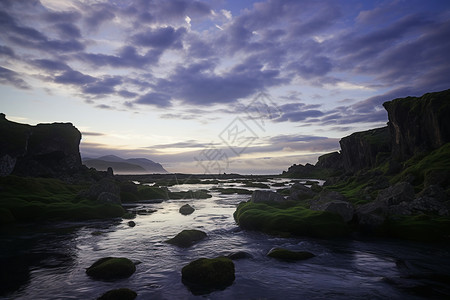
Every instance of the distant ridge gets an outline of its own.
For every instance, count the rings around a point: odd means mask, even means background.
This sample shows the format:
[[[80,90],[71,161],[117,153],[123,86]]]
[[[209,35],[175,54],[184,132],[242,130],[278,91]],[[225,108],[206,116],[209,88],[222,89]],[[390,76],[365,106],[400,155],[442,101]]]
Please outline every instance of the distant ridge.
[[[115,173],[139,174],[152,173],[168,173],[161,164],[157,163],[145,158],[136,158],[124,159],[114,155],[108,155],[97,158],[84,158],[83,162],[87,167],[91,167],[96,169],[100,171],[105,171],[108,167],[112,167]]]

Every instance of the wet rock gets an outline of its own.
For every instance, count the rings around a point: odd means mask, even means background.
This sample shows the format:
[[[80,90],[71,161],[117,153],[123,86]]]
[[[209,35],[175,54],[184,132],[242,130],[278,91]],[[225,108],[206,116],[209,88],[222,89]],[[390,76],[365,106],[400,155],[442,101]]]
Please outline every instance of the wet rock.
[[[135,264],[130,260],[126,258],[106,257],[98,260],[86,270],[87,275],[94,279],[101,280],[112,280],[116,279],[127,278],[131,276],[136,270]]]
[[[282,248],[275,248],[271,249],[267,255],[267,256],[278,259],[286,261],[296,261],[303,260],[311,258],[316,256],[314,254],[306,251],[293,251]]]
[[[183,215],[188,215],[192,214],[195,210],[193,207],[188,204],[186,204],[181,207],[180,206],[179,212]]]
[[[127,224],[131,227],[135,227],[136,225],[137,224],[133,221],[129,221]]]
[[[252,193],[251,200],[251,202],[255,203],[266,202],[283,202],[287,200],[282,195],[275,192],[269,191],[263,191],[257,190]]]
[[[182,281],[190,290],[195,295],[207,294],[217,290],[223,290],[234,282],[235,278],[235,269],[234,264],[231,259],[224,257],[212,258],[214,259],[201,258],[191,262],[182,268]]]
[[[300,183],[295,183],[290,189],[290,194],[289,198],[295,201],[309,199],[315,196],[316,194],[313,190]]]
[[[182,232],[178,233],[175,237],[170,239],[166,241],[167,243],[181,247],[188,247],[194,244],[195,243],[200,241],[207,237],[206,233],[203,232],[198,230],[183,230]]]
[[[239,251],[228,255],[227,257],[233,260],[246,259],[252,258],[254,257],[250,254],[244,251]]]
[[[323,190],[320,194],[319,198],[312,201],[310,208],[311,210],[326,211],[338,214],[343,218],[345,222],[349,222],[353,219],[354,209],[352,204],[345,200],[345,197],[341,194],[335,191]]]
[[[97,299],[98,300],[133,300],[137,297],[137,293],[127,288],[120,288],[118,289],[110,290]]]

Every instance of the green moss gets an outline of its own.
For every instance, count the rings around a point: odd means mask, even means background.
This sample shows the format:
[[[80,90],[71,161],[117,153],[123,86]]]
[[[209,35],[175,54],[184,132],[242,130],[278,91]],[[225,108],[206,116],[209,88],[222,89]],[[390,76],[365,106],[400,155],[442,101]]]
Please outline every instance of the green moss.
[[[346,224],[339,215],[328,212],[320,211],[313,211],[300,206],[295,206],[286,208],[282,208],[264,203],[242,202],[238,207],[234,214],[234,218],[241,228],[251,230],[255,230],[265,232],[271,234],[289,234],[301,236],[324,237],[329,237],[342,236],[348,233],[348,228]]]
[[[395,216],[386,221],[382,229],[386,235],[392,236],[392,237],[425,242],[430,242],[449,241],[450,235],[450,218],[448,217],[425,215],[417,215],[413,216]]]
[[[130,277],[136,270],[134,263],[130,259],[124,258],[107,257],[98,260],[86,270],[87,275],[95,279],[104,280],[110,280]]]
[[[295,261],[308,259],[314,257],[315,255],[309,252],[305,251],[293,251],[281,248],[273,248],[267,255],[270,257],[282,260],[289,261]]]
[[[164,189],[157,187],[153,187],[143,185],[138,187],[138,194],[137,196],[139,200],[144,200],[163,199],[168,199],[168,194],[166,189]]]
[[[182,232],[178,233],[175,237],[170,239],[166,241],[167,243],[186,248],[197,242],[202,240],[207,237],[206,233],[203,232],[198,230],[183,230]]]
[[[120,288],[118,289],[110,290],[97,299],[98,300],[133,300],[137,297],[137,293],[127,288]]]
[[[419,190],[421,190],[427,182],[432,183],[429,177],[436,173],[440,174],[438,179],[441,186],[446,187],[450,185],[450,143],[448,143],[427,154],[425,153],[418,154],[405,162],[403,171],[392,178],[391,182],[394,183],[402,181],[409,177],[414,176],[413,184]]]
[[[190,263],[182,268],[182,280],[184,284],[188,286],[192,293],[195,295],[207,294],[215,290],[221,290],[232,284],[235,279],[235,269],[234,264],[231,259],[224,257],[212,258],[214,259],[202,258],[198,259]]]
[[[35,178],[10,176],[0,177],[0,208],[8,210],[16,221],[68,220],[80,220],[104,218],[117,217],[121,216],[124,212],[123,208],[119,205],[105,204],[101,204],[77,198],[77,195],[81,190],[86,189],[86,185],[76,185],[68,184],[56,179],[42,178]]]

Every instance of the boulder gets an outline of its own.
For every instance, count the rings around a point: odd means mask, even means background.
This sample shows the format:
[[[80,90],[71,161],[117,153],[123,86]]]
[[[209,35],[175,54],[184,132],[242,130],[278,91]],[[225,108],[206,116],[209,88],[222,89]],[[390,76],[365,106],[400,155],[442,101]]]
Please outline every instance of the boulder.
[[[266,202],[283,202],[287,200],[282,195],[275,192],[269,191],[265,191],[257,190],[252,193],[251,200],[251,202],[255,203]]]
[[[181,207],[180,206],[179,212],[183,215],[188,215],[192,214],[195,210],[193,207],[188,204],[186,204]]]
[[[185,248],[190,246],[197,242],[201,241],[202,240],[207,237],[206,233],[203,232],[198,230],[183,230],[182,232],[178,233],[175,237],[168,240],[166,242],[170,244]]]
[[[290,188],[289,193],[290,191],[289,199],[296,201],[301,200],[309,199],[315,196],[316,194],[313,190],[300,183],[296,183]]]
[[[234,282],[235,278],[235,269],[234,264],[231,259],[224,257],[212,258],[214,259],[201,258],[191,262],[182,268],[182,281],[191,291],[195,295],[207,294],[216,290],[223,290]]]
[[[401,182],[392,186],[380,191],[376,200],[375,201],[384,203],[385,205],[389,206],[393,205],[397,205],[402,202],[411,202],[414,198],[414,188],[410,183],[406,182]]]
[[[130,260],[126,258],[106,257],[98,260],[88,268],[86,270],[87,275],[94,279],[101,280],[112,280],[116,279],[127,278],[131,276],[136,270],[135,264]]]
[[[244,251],[237,251],[239,252],[235,252],[228,255],[227,257],[233,260],[245,259],[252,258],[254,257],[250,254]]]
[[[343,195],[335,191],[323,190],[320,194],[318,199],[313,200],[311,203],[310,209],[320,211],[326,211],[338,214],[342,217],[345,222],[349,222],[353,219],[354,211],[353,205],[347,201]]]
[[[104,178],[96,183],[92,184],[88,190],[80,192],[80,196],[103,203],[121,204],[120,193],[120,188],[118,184],[112,179],[108,178]]]
[[[127,223],[129,227],[135,227],[136,225],[136,223],[134,221],[130,221]]]
[[[133,300],[137,297],[137,293],[127,288],[120,288],[118,289],[110,290],[97,299],[98,300]]]
[[[388,215],[407,215],[411,214],[411,204],[414,200],[414,189],[409,182],[401,182],[380,191],[375,201],[362,205],[356,211],[357,218],[360,225],[370,228],[375,228],[383,224]]]
[[[275,248],[271,249],[267,255],[267,256],[278,259],[286,261],[296,261],[303,260],[311,258],[316,256],[314,254],[306,251],[293,251],[282,248]]]

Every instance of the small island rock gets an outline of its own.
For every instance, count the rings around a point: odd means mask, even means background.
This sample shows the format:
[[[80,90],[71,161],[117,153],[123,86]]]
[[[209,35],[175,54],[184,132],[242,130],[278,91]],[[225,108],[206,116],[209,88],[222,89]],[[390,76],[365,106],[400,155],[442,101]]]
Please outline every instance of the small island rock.
[[[206,233],[203,232],[198,230],[183,230],[182,232],[178,233],[175,237],[168,240],[166,242],[177,246],[186,248],[199,241],[207,237]]]
[[[137,293],[127,288],[120,288],[118,289],[110,290],[97,299],[98,300],[133,300],[137,297]]]
[[[223,290],[234,282],[235,278],[235,269],[234,264],[231,259],[224,257],[212,258],[214,259],[202,258],[193,261],[182,268],[182,281],[191,291],[195,295],[207,294],[216,290]]]
[[[95,279],[102,280],[110,280],[130,277],[136,270],[135,264],[130,260],[126,258],[106,257],[98,260],[91,266],[88,268],[86,270],[87,275]]]
[[[305,251],[293,251],[281,248],[275,248],[271,249],[267,255],[267,256],[278,259],[286,261],[295,261],[308,259],[314,257],[315,255],[309,252]]]
[[[186,204],[181,207],[180,206],[179,212],[183,215],[188,215],[192,214],[195,210],[193,207],[188,204]]]

